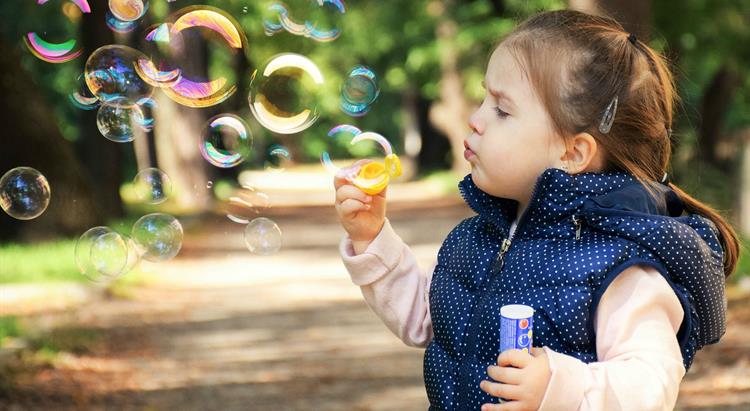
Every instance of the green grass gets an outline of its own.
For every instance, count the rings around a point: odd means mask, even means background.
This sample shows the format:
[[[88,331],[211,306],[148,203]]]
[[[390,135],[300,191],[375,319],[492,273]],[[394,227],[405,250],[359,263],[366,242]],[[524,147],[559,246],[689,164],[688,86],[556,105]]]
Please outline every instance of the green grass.
[[[4,340],[8,338],[18,337],[22,335],[24,331],[20,325],[18,319],[14,316],[4,316],[0,318],[0,347],[2,347]]]
[[[0,284],[47,282],[85,282],[85,278],[79,273],[74,260],[75,240],[59,240],[59,241],[30,244],[0,244],[0,280]]]

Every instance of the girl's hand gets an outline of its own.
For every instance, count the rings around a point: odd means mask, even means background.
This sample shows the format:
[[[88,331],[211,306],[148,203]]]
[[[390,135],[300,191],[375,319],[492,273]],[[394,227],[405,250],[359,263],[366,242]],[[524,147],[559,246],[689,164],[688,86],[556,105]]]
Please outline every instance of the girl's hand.
[[[352,241],[372,241],[378,234],[384,226],[386,202],[386,189],[376,195],[370,196],[363,192],[344,178],[342,173],[334,177],[334,186],[336,190],[335,206],[339,220],[345,230],[349,235]],[[362,165],[359,161],[355,166]]]
[[[501,397],[508,402],[497,404],[485,404],[481,407],[481,411],[498,411],[502,410],[523,411],[533,411],[539,409],[551,376],[547,355],[543,349],[534,347],[530,354],[519,350],[506,350],[498,356],[498,366],[488,366],[488,375],[497,382],[492,382],[485,380],[480,383],[480,389],[495,397]]]

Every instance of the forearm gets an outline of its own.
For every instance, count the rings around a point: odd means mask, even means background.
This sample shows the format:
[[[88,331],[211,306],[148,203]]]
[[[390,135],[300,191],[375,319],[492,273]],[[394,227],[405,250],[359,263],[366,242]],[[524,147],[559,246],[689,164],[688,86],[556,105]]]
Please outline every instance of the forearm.
[[[411,346],[426,346],[432,338],[432,326],[429,310],[428,292],[431,272],[425,273],[420,269],[412,252],[394,232],[387,220],[378,236],[370,243],[353,242],[347,238],[342,240],[340,248],[342,259],[354,283],[359,286],[368,305],[380,317],[387,327],[405,343]],[[358,253],[355,248],[365,249]]]

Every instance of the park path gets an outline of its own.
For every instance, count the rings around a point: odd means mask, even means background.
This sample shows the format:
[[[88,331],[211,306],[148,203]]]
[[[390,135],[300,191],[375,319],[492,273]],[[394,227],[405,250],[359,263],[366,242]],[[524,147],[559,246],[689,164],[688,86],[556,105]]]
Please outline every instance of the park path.
[[[365,304],[357,287],[352,284],[338,256],[337,245],[342,233],[331,207],[267,210],[284,232],[284,246],[278,254],[266,257],[254,256],[244,249],[241,227],[220,216],[183,221],[187,231],[183,250],[175,260],[165,263],[142,263],[141,268],[154,280],[130,290],[130,298],[97,298],[73,309],[42,312],[26,318],[31,325],[49,330],[57,341],[74,340],[93,331],[96,338],[81,349],[60,355],[52,366],[30,369],[15,369],[12,388],[0,386],[0,410],[405,410],[423,410],[428,408],[422,378],[422,350],[407,347],[391,334]],[[722,343],[701,352],[682,386],[679,409],[746,410],[750,407],[750,345],[746,337],[750,331],[749,297],[745,293],[730,300],[730,328]],[[428,205],[395,207],[388,214],[397,232],[411,245],[423,268],[433,261],[441,241],[455,224],[472,213],[459,201],[443,201]]]

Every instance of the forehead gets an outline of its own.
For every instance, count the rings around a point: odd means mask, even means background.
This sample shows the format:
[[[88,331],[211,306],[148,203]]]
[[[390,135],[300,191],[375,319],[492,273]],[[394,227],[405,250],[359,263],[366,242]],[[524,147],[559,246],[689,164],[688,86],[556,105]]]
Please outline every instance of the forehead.
[[[531,103],[536,100],[532,86],[525,72],[513,54],[505,47],[501,45],[493,52],[487,67],[486,78],[487,88],[491,91],[495,90],[504,92],[519,105]]]

